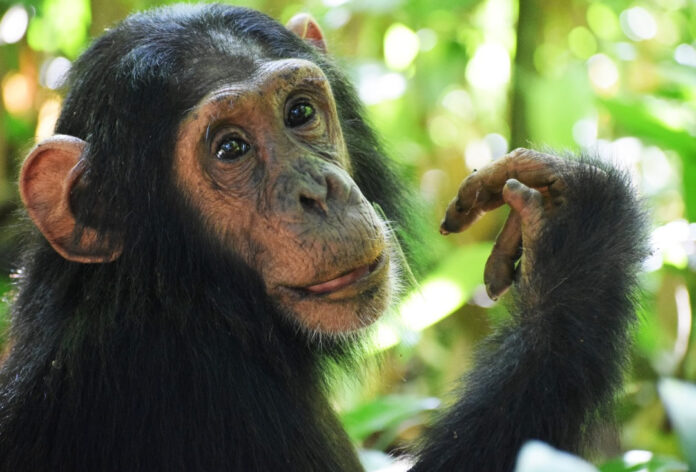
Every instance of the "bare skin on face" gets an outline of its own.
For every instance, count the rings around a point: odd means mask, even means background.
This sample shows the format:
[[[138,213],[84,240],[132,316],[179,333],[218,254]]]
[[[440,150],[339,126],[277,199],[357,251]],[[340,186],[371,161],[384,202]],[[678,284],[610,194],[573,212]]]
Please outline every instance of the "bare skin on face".
[[[328,333],[352,331],[373,322],[385,310],[389,296],[388,279],[389,265],[384,225],[351,177],[350,162],[329,83],[321,69],[307,61],[294,59],[266,62],[246,80],[223,86],[206,97],[180,125],[174,167],[177,183],[201,216],[205,225],[261,274],[268,292],[285,314],[309,331]]]

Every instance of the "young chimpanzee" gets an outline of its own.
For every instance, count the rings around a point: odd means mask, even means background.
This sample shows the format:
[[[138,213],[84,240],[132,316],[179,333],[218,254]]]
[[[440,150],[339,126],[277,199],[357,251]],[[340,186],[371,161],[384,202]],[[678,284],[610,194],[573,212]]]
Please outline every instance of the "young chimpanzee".
[[[361,332],[385,311],[394,289],[396,235],[388,230],[377,204],[402,234],[409,233],[408,198],[366,121],[353,89],[327,56],[321,31],[309,16],[295,17],[286,28],[256,11],[220,5],[184,5],[133,15],[99,39],[75,62],[55,136],[34,147],[23,166],[19,190],[37,230],[22,262],[17,298],[12,310],[11,348],[0,377],[0,471],[354,471],[362,469],[353,448],[325,396],[324,360],[345,358]],[[564,160],[520,149],[467,178],[441,226],[442,233],[463,229],[484,212],[506,203],[512,208],[483,276],[492,297],[514,284],[513,316],[479,351],[475,369],[466,377],[461,398],[433,427],[415,453],[416,471],[509,471],[522,442],[533,437],[571,451],[582,447],[583,433],[619,383],[633,311],[632,300],[636,271],[644,252],[642,216],[625,176],[597,162]]]

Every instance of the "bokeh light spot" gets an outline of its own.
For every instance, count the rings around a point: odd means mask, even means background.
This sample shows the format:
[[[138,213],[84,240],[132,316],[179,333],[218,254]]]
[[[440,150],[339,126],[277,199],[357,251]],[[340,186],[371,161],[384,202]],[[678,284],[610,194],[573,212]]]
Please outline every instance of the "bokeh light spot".
[[[419,40],[419,47],[420,51],[425,52],[429,51],[433,49],[437,43],[438,38],[437,33],[433,30],[429,28],[425,28],[417,31],[417,35]]]
[[[56,89],[61,87],[71,66],[71,62],[65,57],[56,57],[45,62],[41,69],[40,80],[41,84],[50,89]]]
[[[419,36],[407,26],[397,23],[390,26],[385,34],[384,41],[384,55],[387,66],[395,70],[403,70],[409,67],[417,56],[419,49]]]
[[[619,21],[615,12],[608,6],[599,2],[594,2],[589,5],[586,16],[589,27],[597,36],[603,39],[613,39],[617,37],[620,31]]]
[[[358,70],[358,89],[361,100],[368,105],[374,105],[387,100],[397,99],[405,93],[407,86],[406,80],[401,74],[394,72],[387,72],[384,68],[374,64],[362,66]]]
[[[474,107],[470,96],[468,92],[462,89],[455,89],[450,91],[443,97],[441,102],[444,108],[453,114],[463,118],[471,119],[474,112]]]
[[[582,147],[586,148],[594,145],[597,139],[598,132],[597,125],[597,120],[592,118],[585,118],[580,120],[579,120],[573,125],[572,132],[574,140]]]
[[[617,85],[619,77],[619,72],[613,60],[604,54],[598,54],[591,57],[588,61],[588,72],[591,83],[597,88],[605,91],[610,89]]]
[[[696,67],[696,48],[688,44],[680,44],[675,48],[674,57],[675,61],[680,64],[692,67]]]
[[[15,115],[25,113],[30,110],[32,103],[32,89],[31,80],[27,77],[19,73],[10,73],[3,82],[2,91],[3,101],[8,112]]]
[[[467,79],[474,87],[485,90],[492,90],[497,89],[507,84],[510,78],[510,57],[508,52],[502,45],[494,43],[487,43],[478,47],[473,57],[467,65],[466,72]]]
[[[441,115],[437,115],[430,120],[428,124],[428,131],[431,139],[437,146],[446,147],[456,144],[460,138],[460,129],[451,119],[446,116]]]
[[[0,21],[0,43],[9,44],[16,43],[23,37],[27,30],[29,18],[26,9],[20,5],[14,5],[7,10]]]
[[[476,140],[467,144],[465,151],[465,160],[467,167],[471,170],[478,169],[493,161],[491,150],[484,140]]]
[[[61,102],[57,99],[53,98],[45,101],[42,105],[39,111],[35,136],[38,140],[44,139],[52,135],[61,110]]]
[[[491,156],[493,160],[497,159],[503,156],[508,152],[509,148],[509,144],[506,138],[500,134],[496,133],[490,133],[485,136],[483,140],[489,148]]]
[[[568,36],[568,42],[571,52],[581,59],[586,59],[593,55],[597,50],[597,42],[593,34],[585,27],[580,26],[573,29]]]
[[[635,41],[641,41],[651,39],[655,37],[657,33],[657,24],[651,13],[643,7],[633,7],[622,12],[620,16],[620,24],[626,36]]]

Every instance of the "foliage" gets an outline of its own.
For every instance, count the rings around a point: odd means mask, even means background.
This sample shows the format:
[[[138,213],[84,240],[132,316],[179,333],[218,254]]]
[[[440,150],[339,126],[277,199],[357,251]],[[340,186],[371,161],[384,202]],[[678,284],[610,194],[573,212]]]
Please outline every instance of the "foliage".
[[[621,448],[606,440],[596,460],[603,472],[638,470],[660,471],[683,470],[696,447],[693,430],[680,419],[696,415],[696,400],[684,382],[696,382],[696,338],[693,315],[696,272],[696,4],[687,0],[574,0],[567,2],[536,0],[240,0],[240,4],[256,8],[285,21],[298,11],[311,11],[324,27],[333,53],[341,60],[357,85],[371,117],[427,206],[428,220],[435,229],[445,205],[467,173],[519,145],[535,144],[594,153],[629,169],[653,216],[655,253],[646,265],[641,296],[641,319],[626,388],[616,405]],[[485,252],[505,216],[499,211],[487,216],[466,234],[430,243],[433,260],[444,259],[444,264],[434,264],[423,283],[424,309],[433,308],[432,322],[406,322],[406,328],[389,330],[389,342],[381,346],[385,369],[361,387],[350,384],[337,391],[335,402],[353,439],[360,447],[392,453],[419,434],[437,402],[468,366],[473,346],[506,314],[503,308],[486,297],[480,283]],[[58,89],[65,70],[91,37],[132,11],[164,3],[153,0],[1,0],[0,13],[16,14],[0,24],[0,74],[2,94],[0,121],[0,268],[2,274],[0,312],[4,321],[10,293],[8,275],[16,258],[16,209],[20,206],[14,182],[22,156],[34,140],[50,134],[61,103]],[[387,456],[365,453],[365,460],[383,461]],[[15,37],[23,22],[20,10],[26,13],[27,27]],[[681,382],[659,382],[668,376]],[[405,319],[414,319],[404,307]]]

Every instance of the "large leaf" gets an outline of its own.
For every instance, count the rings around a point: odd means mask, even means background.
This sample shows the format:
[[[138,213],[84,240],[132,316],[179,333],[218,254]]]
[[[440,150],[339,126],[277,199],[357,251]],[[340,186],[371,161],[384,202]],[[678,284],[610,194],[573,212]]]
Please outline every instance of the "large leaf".
[[[673,379],[662,379],[658,385],[658,390],[667,411],[669,417],[674,427],[680,438],[683,451],[692,470],[696,470],[696,385],[687,383]]]
[[[492,243],[480,243],[461,247],[454,251],[430,274],[424,279],[418,288],[407,296],[398,308],[400,316],[399,322],[391,323],[383,322],[378,328],[375,334],[375,347],[377,351],[387,349],[399,343],[405,330],[412,332],[421,331],[448,316],[462,306],[471,296],[476,288],[483,283],[483,270],[487,259],[492,247]]]
[[[656,456],[647,451],[629,451],[624,454],[622,458],[612,460],[604,464],[600,468],[600,472],[688,472],[688,467],[683,463],[672,458]]]
[[[350,437],[356,441],[361,441],[373,434],[395,427],[422,412],[432,410],[439,406],[440,402],[437,398],[405,395],[387,395],[363,404],[354,409],[343,414],[341,418],[343,424]]]
[[[626,132],[652,142],[665,149],[673,149],[685,156],[696,154],[696,140],[688,132],[668,127],[652,113],[646,105],[639,101],[630,101],[614,99],[605,99],[600,102],[610,113],[617,124]]]
[[[559,149],[576,147],[576,143],[572,134],[573,125],[579,120],[593,113],[592,104],[592,92],[586,77],[579,65],[568,70],[566,74],[554,81],[542,80],[535,76],[526,76],[520,75],[521,85],[526,88],[527,102],[526,118],[529,135],[525,138],[530,139],[532,143],[548,146]],[[528,142],[518,144],[528,146]]]
[[[476,288],[483,283],[483,272],[486,261],[492,249],[492,243],[480,243],[472,245],[461,247],[454,251],[430,274],[423,281],[419,289],[404,300],[400,308],[402,320],[409,329],[420,331],[449,315],[455,311],[470,298]]]
[[[686,131],[674,129],[667,126],[652,113],[646,105],[638,101],[624,101],[612,99],[605,99],[600,102],[611,114],[615,121],[624,132],[637,136],[664,149],[677,151],[682,158],[683,174],[683,187],[686,204],[687,216],[690,221],[696,221],[696,139]]]
[[[7,312],[9,308],[10,301],[10,292],[12,288],[9,279],[0,278],[0,334],[7,322]]]

